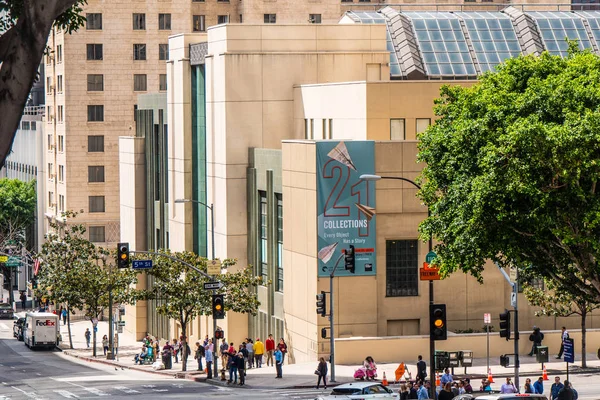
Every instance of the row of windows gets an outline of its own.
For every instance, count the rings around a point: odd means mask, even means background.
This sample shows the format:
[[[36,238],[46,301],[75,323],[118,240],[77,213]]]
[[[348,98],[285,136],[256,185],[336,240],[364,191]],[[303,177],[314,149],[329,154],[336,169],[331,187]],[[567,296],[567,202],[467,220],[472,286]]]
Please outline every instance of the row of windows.
[[[13,161],[8,160],[5,165],[7,169],[12,170],[18,172],[23,172],[27,174],[32,174],[37,175],[37,166],[25,164]]]
[[[87,91],[104,91],[104,75],[100,74],[87,74]],[[147,91],[147,74],[134,74],[134,91]],[[159,91],[167,91],[167,78],[166,74],[159,74]]]
[[[259,191],[259,216],[260,220],[259,227],[259,239],[260,247],[259,252],[260,260],[258,274],[263,277],[263,282],[267,282],[268,278],[268,242],[267,233],[268,229],[267,218],[268,212],[266,191]],[[277,234],[276,238],[277,246],[277,259],[275,260],[276,276],[274,280],[276,291],[283,291],[284,286],[283,279],[284,275],[283,264],[283,204],[281,194],[276,194],[275,199],[277,203],[276,208],[276,212]]]
[[[315,119],[305,119],[305,139],[311,140],[316,139],[333,139],[333,119],[322,119],[320,128],[319,124],[315,125]],[[405,119],[390,119],[390,140],[405,140]],[[416,133],[418,134],[425,131],[430,126],[431,122],[431,118],[416,118]]]
[[[103,60],[103,44],[87,44],[86,49],[87,61],[98,61]],[[147,44],[133,44],[133,60],[147,60]],[[169,56],[169,51],[168,44],[158,44],[158,60],[168,60]],[[59,92],[63,91],[62,90],[62,85],[61,83],[60,88]]]
[[[21,124],[21,129],[24,130],[36,130],[37,126],[36,125],[36,121],[22,121]]]
[[[88,152],[104,152],[104,135],[89,135],[88,138]],[[58,152],[64,152],[64,135],[58,135]],[[47,142],[48,150],[53,150],[54,146],[52,134],[47,134]]]

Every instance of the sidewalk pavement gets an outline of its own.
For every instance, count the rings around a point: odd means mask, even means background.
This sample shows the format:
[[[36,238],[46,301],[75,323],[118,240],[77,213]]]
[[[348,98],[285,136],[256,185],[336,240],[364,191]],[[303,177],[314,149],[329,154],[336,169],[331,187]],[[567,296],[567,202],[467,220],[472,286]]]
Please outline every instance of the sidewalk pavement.
[[[84,333],[86,328],[92,329],[92,324],[88,321],[71,322],[72,337],[74,349],[70,349],[67,326],[61,324],[60,328],[63,341],[60,347],[65,354],[92,362],[99,362],[115,366],[115,369],[132,369],[161,375],[165,377],[182,378],[219,385],[227,386],[226,381],[221,381],[219,377],[207,381],[205,372],[197,371],[197,362],[190,356],[187,365],[187,372],[181,372],[181,361],[173,364],[173,369],[155,371],[151,365],[135,365],[133,360],[135,354],[140,352],[142,344],[129,333],[119,334],[119,347],[115,360],[107,360],[104,355],[101,341],[104,334],[108,335],[108,322],[98,322],[97,343],[97,356],[93,357],[91,348],[87,348]],[[317,362],[283,365],[283,379],[275,379],[275,368],[271,366],[247,370],[246,386],[256,389],[303,388],[316,386],[316,376],[314,372],[317,366]],[[480,378],[487,377],[487,358],[475,358],[473,367],[468,367],[465,375],[463,367],[454,370],[456,378],[470,377],[474,388],[478,387]],[[535,362],[535,357],[521,356],[520,376],[538,377],[542,375],[541,365]],[[494,389],[499,388],[503,380],[499,378],[513,375],[513,368],[504,368],[498,365],[499,360],[493,357],[490,361],[490,367],[496,383],[492,385]],[[578,367],[579,358],[576,358],[576,364],[570,364],[569,373],[600,373],[600,362],[595,354],[588,354],[588,367],[585,371]],[[354,373],[359,365],[335,365],[337,384],[352,382]],[[378,363],[378,378],[382,380],[384,373],[391,384],[395,379],[395,371],[399,363]],[[555,359],[552,355],[546,366],[549,375],[565,375],[566,363]],[[412,374],[412,378],[416,376],[416,360],[404,360]],[[190,346],[194,350],[194,342]],[[219,370],[222,367],[219,360]]]

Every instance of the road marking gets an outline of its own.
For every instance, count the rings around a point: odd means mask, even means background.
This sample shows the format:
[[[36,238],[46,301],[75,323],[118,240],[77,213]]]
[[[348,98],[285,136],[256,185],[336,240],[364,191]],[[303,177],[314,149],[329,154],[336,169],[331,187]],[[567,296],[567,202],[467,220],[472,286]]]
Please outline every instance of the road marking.
[[[140,393],[140,392],[134,389],[132,389],[122,386],[118,386],[114,388],[117,390],[119,390],[125,393],[131,394]]]
[[[168,392],[168,389],[153,389],[154,392]]]
[[[142,385],[142,387],[147,388],[154,388],[157,386],[153,385]]]
[[[84,389],[85,390],[98,396],[110,396],[110,394],[102,391],[96,388],[87,388],[83,387]]]
[[[44,398],[39,397],[34,393],[36,392],[26,392],[23,390],[17,387],[13,386],[10,387],[22,393],[26,396],[30,398],[31,398],[40,400]]]
[[[54,390],[54,392],[66,398],[78,398],[80,397],[75,394],[65,390]]]

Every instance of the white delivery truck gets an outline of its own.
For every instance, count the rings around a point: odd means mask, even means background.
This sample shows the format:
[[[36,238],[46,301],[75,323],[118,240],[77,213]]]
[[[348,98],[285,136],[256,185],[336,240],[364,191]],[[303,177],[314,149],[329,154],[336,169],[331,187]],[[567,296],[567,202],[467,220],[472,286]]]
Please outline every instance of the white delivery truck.
[[[47,348],[52,349],[59,344],[60,336],[58,316],[52,313],[38,312],[27,312],[25,318],[25,323],[23,326],[23,338],[25,345],[31,348]]]

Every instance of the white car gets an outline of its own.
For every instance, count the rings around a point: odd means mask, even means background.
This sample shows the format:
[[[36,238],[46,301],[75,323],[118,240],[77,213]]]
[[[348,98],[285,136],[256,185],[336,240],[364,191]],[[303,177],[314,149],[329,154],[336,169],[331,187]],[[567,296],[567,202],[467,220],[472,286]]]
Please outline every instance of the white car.
[[[390,389],[377,382],[352,382],[354,383],[343,384],[335,387],[328,396],[319,397],[315,400],[342,399],[392,399],[399,400],[400,396],[399,393],[395,393]]]

